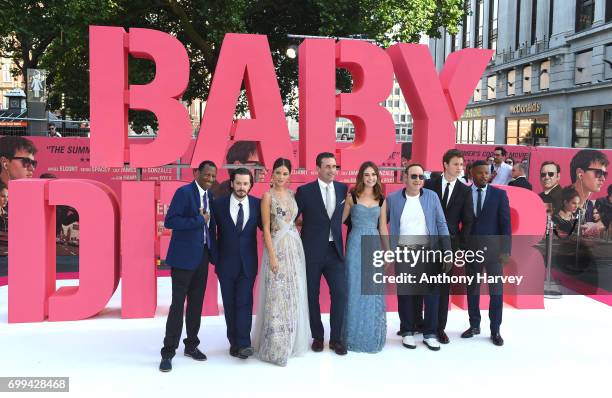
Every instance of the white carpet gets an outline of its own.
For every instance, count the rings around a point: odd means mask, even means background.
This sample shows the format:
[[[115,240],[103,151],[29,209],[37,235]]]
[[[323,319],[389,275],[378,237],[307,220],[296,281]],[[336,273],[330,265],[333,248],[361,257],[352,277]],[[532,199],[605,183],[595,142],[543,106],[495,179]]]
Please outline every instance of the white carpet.
[[[283,368],[261,362],[254,358],[244,361],[229,356],[223,317],[204,317],[200,333],[201,349],[209,357],[207,362],[197,362],[182,355],[182,344],[173,362],[173,371],[164,375],[157,370],[170,294],[169,278],[159,279],[157,315],[154,319],[119,320],[120,287],[103,313],[96,318],[78,322],[7,324],[7,286],[0,287],[0,376],[70,376],[70,395],[82,397],[107,395],[144,397],[163,396],[171,397],[280,396],[342,397],[354,395],[363,396],[416,397],[421,394],[427,397],[506,397],[524,394],[555,398],[610,392],[612,308],[582,296],[565,296],[559,300],[545,300],[546,310],[517,310],[506,307],[501,332],[506,344],[498,348],[489,341],[487,313],[483,311],[482,335],[471,339],[462,339],[458,336],[468,326],[467,311],[453,309],[450,313],[447,331],[452,343],[433,353],[420,343],[416,350],[404,349],[396,334],[400,323],[396,313],[388,313],[388,339],[385,349],[379,354],[354,354],[340,357],[327,349],[322,353],[309,352],[303,357],[290,359],[288,366]],[[58,285],[74,284],[74,281],[60,281]]]

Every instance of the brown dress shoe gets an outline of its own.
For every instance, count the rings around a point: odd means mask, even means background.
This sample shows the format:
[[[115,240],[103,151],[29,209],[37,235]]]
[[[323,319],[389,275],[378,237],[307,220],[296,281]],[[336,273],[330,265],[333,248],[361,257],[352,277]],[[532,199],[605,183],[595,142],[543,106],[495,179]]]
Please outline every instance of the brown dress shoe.
[[[499,346],[503,346],[504,342],[504,341],[500,334],[498,333],[496,333],[491,335],[491,339],[494,345]]]
[[[471,327],[465,331],[461,334],[461,338],[470,338],[476,335],[480,334],[480,328],[473,328]]]
[[[439,343],[443,344],[447,344],[450,342],[449,338],[445,332],[444,331],[440,331],[437,335],[437,336]]]
[[[340,342],[331,342],[330,340],[329,347],[338,355],[345,355],[347,354],[347,350],[345,346]]]
[[[322,352],[324,348],[324,343],[322,340],[314,339],[311,347],[314,352]]]

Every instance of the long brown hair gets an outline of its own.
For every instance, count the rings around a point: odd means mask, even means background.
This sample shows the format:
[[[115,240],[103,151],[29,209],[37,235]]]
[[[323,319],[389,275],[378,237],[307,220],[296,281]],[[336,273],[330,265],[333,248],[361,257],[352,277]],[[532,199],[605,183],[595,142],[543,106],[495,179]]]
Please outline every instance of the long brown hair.
[[[377,181],[373,189],[374,198],[377,200],[384,199],[383,191],[380,174],[379,170],[375,163],[370,161],[366,161],[360,166],[356,180],[356,184],[352,190],[352,192],[358,197],[363,192],[365,188],[364,177],[365,170],[368,168],[372,168],[377,176]]]

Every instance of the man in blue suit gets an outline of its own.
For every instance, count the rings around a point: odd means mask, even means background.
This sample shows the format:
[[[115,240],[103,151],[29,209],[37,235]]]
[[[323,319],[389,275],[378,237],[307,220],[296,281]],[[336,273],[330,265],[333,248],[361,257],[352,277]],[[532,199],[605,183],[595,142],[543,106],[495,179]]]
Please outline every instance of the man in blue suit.
[[[256,236],[258,226],[261,230],[260,200],[247,194],[253,186],[253,176],[247,168],[238,168],[231,173],[230,182],[232,193],[213,202],[212,209],[217,228],[217,248],[219,257],[215,269],[220,283],[227,329],[227,335],[230,345],[230,356],[246,359],[253,354],[250,337],[252,322],[253,288],[258,268],[257,240]]]
[[[185,348],[184,354],[198,361],[205,361],[207,356],[198,349],[199,342],[198,335],[204,296],[207,281],[209,260],[215,260],[215,221],[210,211],[210,204],[213,199],[210,189],[216,178],[217,168],[212,161],[203,161],[194,172],[195,181],[178,189],[174,195],[165,218],[164,227],[173,230],[165,262],[171,267],[172,291],[172,300],[167,320],[164,345],[161,351],[162,359],[159,368],[163,373],[172,370],[171,360],[175,354],[182,332],[185,299],[187,299],[185,319],[187,336],[184,340]]]
[[[490,177],[490,168],[485,161],[477,161],[472,164],[472,176],[474,183],[471,188],[475,217],[471,233],[471,247],[476,250],[487,247],[483,262],[475,261],[466,265],[466,274],[475,277],[483,274],[483,268],[488,276],[503,276],[502,266],[508,259],[511,247],[511,226],[509,202],[506,192],[487,184]],[[489,285],[489,294],[490,298],[489,311],[491,339],[495,345],[502,346],[504,342],[500,334],[500,327],[502,320],[503,298],[503,286],[501,282]],[[470,338],[480,333],[480,284],[476,282],[470,285],[467,292],[470,327],[460,336],[464,338]]]
[[[341,339],[341,333],[346,303],[346,285],[344,261],[344,251],[342,233],[342,215],[344,203],[348,188],[345,184],[334,181],[337,170],[336,160],[334,154],[326,152],[318,155],[316,161],[318,176],[317,180],[299,187],[296,193],[296,199],[302,218],[301,236],[305,254],[310,326],[313,339],[312,350],[320,353],[324,347],[324,329],[322,324],[319,297],[321,276],[324,276],[329,287],[331,298],[330,325],[331,329],[329,347],[339,355],[345,355],[347,351],[345,346]]]

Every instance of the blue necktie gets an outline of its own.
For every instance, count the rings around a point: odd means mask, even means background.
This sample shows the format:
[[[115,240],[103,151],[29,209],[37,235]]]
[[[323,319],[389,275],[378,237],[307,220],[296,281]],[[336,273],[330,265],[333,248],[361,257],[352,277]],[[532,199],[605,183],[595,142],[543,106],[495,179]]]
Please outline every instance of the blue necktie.
[[[239,232],[242,232],[244,221],[244,214],[243,207],[242,203],[240,203],[238,204],[239,208],[237,216],[236,226]]]
[[[477,202],[476,215],[477,219],[479,217],[482,210],[482,206],[481,202],[482,196],[482,188],[478,188],[477,191]]]
[[[205,221],[204,227],[204,231],[206,243],[209,248],[211,248],[211,243],[209,231],[207,223]],[[208,212],[208,199],[206,191],[203,196],[203,207],[205,212]]]

